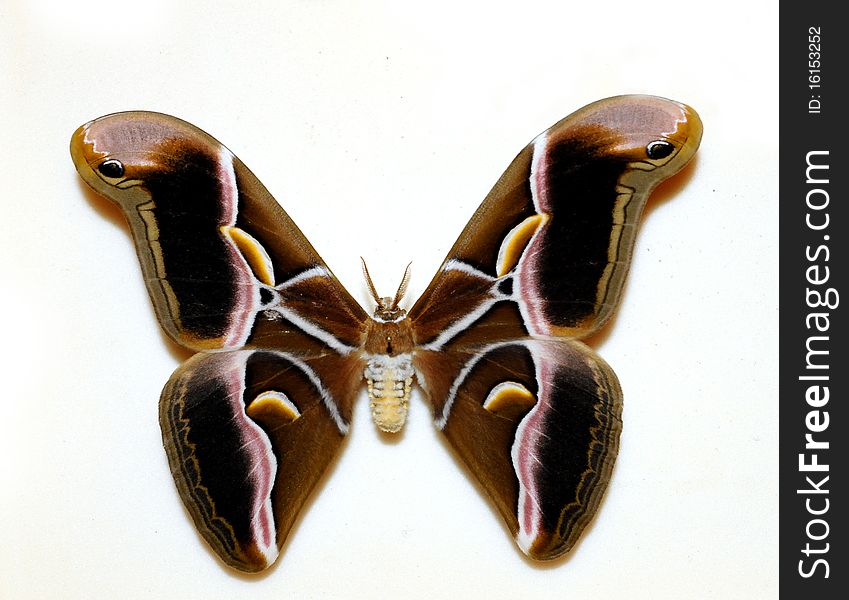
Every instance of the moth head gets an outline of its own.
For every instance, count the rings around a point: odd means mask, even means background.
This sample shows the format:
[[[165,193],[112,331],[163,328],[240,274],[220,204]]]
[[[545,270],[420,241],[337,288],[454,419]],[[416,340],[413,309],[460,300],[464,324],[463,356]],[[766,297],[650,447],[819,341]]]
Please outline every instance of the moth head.
[[[409,281],[411,263],[407,265],[401,282],[394,297],[381,297],[378,293],[371,278],[364,259],[361,257],[363,272],[368,287],[371,294],[377,305],[374,314],[374,318],[379,321],[386,322],[393,322],[398,321],[406,316],[406,311],[398,306],[400,302],[406,292]]]
[[[134,111],[107,115],[84,124],[75,131],[71,139],[70,150],[75,166],[83,180],[97,192],[117,202],[141,202],[140,191],[165,175],[172,177],[193,169],[216,169],[217,154],[222,147],[201,131],[185,122],[153,112]]]

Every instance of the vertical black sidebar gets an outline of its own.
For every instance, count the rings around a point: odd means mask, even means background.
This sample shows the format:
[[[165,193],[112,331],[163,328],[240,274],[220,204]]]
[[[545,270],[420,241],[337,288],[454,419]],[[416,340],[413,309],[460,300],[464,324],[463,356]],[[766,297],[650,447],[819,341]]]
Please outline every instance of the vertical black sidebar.
[[[780,16],[780,370],[779,402],[780,418],[780,590],[783,597],[823,600],[849,597],[849,535],[847,531],[847,489],[849,453],[849,366],[847,312],[849,305],[847,241],[849,234],[849,162],[847,158],[849,106],[846,77],[849,60],[849,35],[841,3],[783,3]]]

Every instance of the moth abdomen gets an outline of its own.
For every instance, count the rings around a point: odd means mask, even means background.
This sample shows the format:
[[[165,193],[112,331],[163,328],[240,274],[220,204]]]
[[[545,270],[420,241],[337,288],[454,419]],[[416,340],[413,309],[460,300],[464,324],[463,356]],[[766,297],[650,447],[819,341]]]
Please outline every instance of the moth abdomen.
[[[371,412],[373,420],[381,431],[391,433],[397,433],[404,427],[414,375],[410,354],[404,354],[395,356],[375,355],[370,358],[364,371],[364,375],[367,381]]]

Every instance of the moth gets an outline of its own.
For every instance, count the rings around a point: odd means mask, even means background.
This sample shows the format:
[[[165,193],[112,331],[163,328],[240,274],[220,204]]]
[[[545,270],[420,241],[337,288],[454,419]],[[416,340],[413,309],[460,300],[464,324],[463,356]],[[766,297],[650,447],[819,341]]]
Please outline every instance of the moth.
[[[617,305],[628,270],[640,214],[652,189],[691,161],[703,132],[697,113],[686,105],[656,97],[631,95],[606,99],[587,105],[543,132],[518,154],[470,220],[426,290],[408,311],[401,308],[408,272],[394,297],[380,297],[364,270],[376,307],[371,317],[341,285],[292,220],[248,168],[217,140],[183,120],[152,112],[122,112],[83,124],[72,136],[70,151],[79,176],[96,192],[119,204],[128,221],[147,287],[160,325],[177,344],[198,352],[174,372],[159,398],[163,443],[178,491],[200,533],[225,563],[242,571],[259,572],[274,562],[303,505],[348,433],[354,401],[365,381],[374,422],[382,431],[398,432],[404,424],[414,381],[432,408],[434,422],[499,511],[522,553],[546,561],[570,551],[596,512],[611,476],[621,432],[622,391],[613,369],[582,341],[609,320]]]

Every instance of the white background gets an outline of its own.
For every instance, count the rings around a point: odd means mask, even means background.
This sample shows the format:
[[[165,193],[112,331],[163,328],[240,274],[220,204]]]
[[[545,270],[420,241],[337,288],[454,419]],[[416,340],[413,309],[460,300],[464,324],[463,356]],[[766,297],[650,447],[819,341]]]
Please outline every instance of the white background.
[[[339,1],[263,2],[28,2],[0,4],[0,196],[5,217],[0,242],[3,340],[0,454],[0,596],[10,598],[253,597],[286,598],[767,598],[777,595],[777,83],[777,5],[772,2],[545,2],[501,3]],[[361,398],[349,440],[296,526],[278,565],[261,577],[244,577],[221,565],[196,533],[175,492],[160,439],[156,404],[163,383],[187,354],[168,341],[157,326],[122,217],[111,205],[83,189],[68,155],[68,138],[79,124],[112,111],[147,108],[177,115],[205,129],[232,149],[275,194],[349,290],[369,307],[357,256],[365,256],[380,290],[393,291],[408,261],[414,261],[408,304],[422,291],[474,209],[516,153],[538,132],[589,101],[623,93],[652,93],[688,103],[700,113],[706,130],[696,164],[656,194],[641,228],[628,286],[617,318],[593,344],[618,373],[626,396],[620,457],[598,516],[570,557],[540,566],[523,558],[494,512],[434,430],[422,399],[415,397],[407,430],[396,443],[378,437]]]

